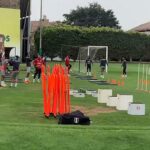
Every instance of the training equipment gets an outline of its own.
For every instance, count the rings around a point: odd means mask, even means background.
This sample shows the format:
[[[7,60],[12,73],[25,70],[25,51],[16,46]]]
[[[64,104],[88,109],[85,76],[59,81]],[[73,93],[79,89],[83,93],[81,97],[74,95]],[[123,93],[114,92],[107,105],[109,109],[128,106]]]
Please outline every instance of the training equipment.
[[[118,102],[118,97],[114,97],[110,96],[112,97],[108,97],[107,106],[114,107],[116,107]]]
[[[1,81],[1,85],[2,87],[6,87],[7,86],[5,82],[3,81]]]
[[[134,102],[133,101],[133,95],[121,95],[119,94],[117,95],[118,99],[116,109],[119,110],[128,110],[129,104],[130,103]]]
[[[147,92],[149,92],[150,78],[150,73],[149,75],[150,69],[150,68],[149,64],[143,64],[139,63],[138,65],[137,78],[137,85],[136,89],[139,90]]]
[[[78,93],[78,90],[70,89],[70,95],[73,95],[74,93]]]
[[[73,96],[75,97],[84,98],[85,96],[85,94],[83,93],[74,93]]]
[[[99,64],[100,57],[105,57],[105,58],[108,63],[108,46],[88,46],[84,47],[80,47],[78,57],[77,61],[78,59],[79,63],[79,72],[81,72],[85,73],[87,71],[83,69],[80,68],[86,68],[84,67],[85,65],[85,61],[90,55],[90,59],[94,62],[92,63],[98,62]],[[108,69],[107,66],[106,64],[106,66],[106,73]],[[102,51],[103,50],[105,51]]]
[[[117,83],[110,83],[104,80],[90,80],[88,81],[99,85],[117,85]]]
[[[135,103],[131,103],[129,104],[128,113],[130,115],[145,115],[145,104]]]
[[[59,119],[58,124],[65,124],[80,125],[90,125],[90,118],[86,116],[81,112],[78,110],[76,111],[75,111],[71,113],[67,113],[59,116]]]
[[[108,63],[108,46],[86,46],[84,47],[72,45],[63,45],[65,44],[61,45],[61,48],[59,57],[61,61],[64,61],[64,59],[68,54],[70,57],[70,64],[71,62],[73,72],[86,73],[87,71],[85,65],[85,60],[86,60],[89,55],[90,57],[90,58],[93,62],[94,63],[98,63],[99,66],[99,63],[100,57],[104,57],[107,61]],[[88,72],[88,75],[92,75],[91,71],[89,74]],[[106,73],[108,69],[107,70],[107,65],[106,68]]]
[[[98,80],[96,79],[92,76],[80,76],[82,75],[75,77],[78,78],[82,80]]]
[[[98,89],[98,103],[107,103],[109,95],[110,96],[112,96],[112,89]]]
[[[98,97],[98,93],[96,92],[97,93],[92,93],[92,97],[98,98],[96,97]]]
[[[94,90],[86,90],[86,94],[88,95],[92,95],[92,93],[96,93],[96,91]]]
[[[69,80],[68,74],[65,73],[65,69],[62,66],[58,64],[54,65],[54,66],[52,70],[52,73],[50,73],[50,68],[48,65],[46,69],[45,66],[42,66],[42,83],[43,97],[44,113],[46,117],[49,117],[52,113],[55,117],[59,114],[69,113],[70,111],[70,78]]]

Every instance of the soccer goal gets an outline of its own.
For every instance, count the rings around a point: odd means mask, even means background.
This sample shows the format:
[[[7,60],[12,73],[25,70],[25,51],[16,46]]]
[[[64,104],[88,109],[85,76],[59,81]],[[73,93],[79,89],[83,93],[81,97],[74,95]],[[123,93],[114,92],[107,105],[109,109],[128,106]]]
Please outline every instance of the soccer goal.
[[[87,46],[85,47],[80,47],[78,57],[77,61],[78,59],[79,63],[79,72],[81,72],[85,73],[85,69],[84,71],[83,67],[85,64],[85,60],[88,59],[86,58],[90,56],[90,59],[94,62],[92,63],[97,63],[99,64],[101,58],[105,58],[108,63],[108,46]],[[108,72],[108,68],[106,65],[106,72]]]

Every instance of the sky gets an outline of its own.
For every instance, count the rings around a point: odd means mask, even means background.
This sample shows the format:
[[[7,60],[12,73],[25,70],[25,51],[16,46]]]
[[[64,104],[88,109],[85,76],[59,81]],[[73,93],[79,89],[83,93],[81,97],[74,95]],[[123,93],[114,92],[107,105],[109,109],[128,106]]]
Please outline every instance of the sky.
[[[122,29],[126,31],[139,25],[148,22],[150,22],[150,0],[42,0],[43,5],[43,12],[42,10],[43,15],[46,15],[50,22],[51,21],[63,21],[64,19],[63,14],[67,14],[71,12],[70,11],[77,8],[77,6],[81,6],[84,7],[89,5],[89,3],[96,2],[101,5],[104,9],[108,10],[111,9],[119,22]],[[39,20],[40,16],[40,2],[41,0],[31,0],[31,20]]]

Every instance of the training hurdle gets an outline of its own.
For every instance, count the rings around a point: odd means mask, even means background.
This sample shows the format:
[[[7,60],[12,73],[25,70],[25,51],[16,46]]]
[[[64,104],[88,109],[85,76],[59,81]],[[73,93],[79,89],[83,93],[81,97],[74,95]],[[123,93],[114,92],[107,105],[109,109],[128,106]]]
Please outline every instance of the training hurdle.
[[[74,93],[73,95],[74,97],[83,98],[85,97],[85,94],[83,93]]]
[[[138,65],[137,78],[137,85],[136,90],[145,91],[145,92],[149,92],[150,78],[150,68],[149,64],[143,64],[139,63]]]
[[[119,94],[117,95],[118,99],[116,109],[119,110],[128,110],[129,106],[129,104],[133,102],[133,95],[121,95]]]
[[[70,89],[70,95],[73,95],[74,93],[78,93],[78,90]]]
[[[109,98],[108,96],[107,105],[107,106],[114,107],[118,106],[117,105],[118,99],[118,97],[110,96]]]
[[[130,115],[145,115],[145,104],[133,102],[133,95],[123,95],[117,94],[117,96],[112,96],[112,89],[98,89],[98,103],[106,103],[107,106],[111,107],[115,107],[117,110],[122,111],[128,111],[126,112]]]
[[[98,103],[107,103],[108,99],[108,97],[112,96],[112,89],[98,89],[98,100],[97,98]]]
[[[45,68],[45,66],[42,66],[42,83],[43,99],[44,115],[48,118],[51,114],[56,117],[56,116],[60,114],[69,113],[70,111],[70,80],[66,70],[61,65],[57,64],[53,67],[52,72],[50,72],[50,68],[49,66]]]
[[[128,113],[130,115],[145,115],[145,104],[139,103],[131,103],[129,104]]]
[[[86,90],[86,94],[88,95],[92,95],[93,93],[97,93],[97,91],[95,90]]]

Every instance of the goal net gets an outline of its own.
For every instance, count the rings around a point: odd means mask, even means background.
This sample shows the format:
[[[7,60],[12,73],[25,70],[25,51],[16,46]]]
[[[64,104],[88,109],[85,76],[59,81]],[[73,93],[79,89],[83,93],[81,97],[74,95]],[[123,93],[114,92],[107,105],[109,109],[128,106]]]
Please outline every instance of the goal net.
[[[85,64],[86,59],[87,59],[89,56],[93,63],[94,63],[99,65],[100,59],[104,58],[108,63],[108,46],[88,46],[86,47],[80,47],[79,52],[77,59],[77,60],[79,63],[79,72],[84,73],[86,72]],[[106,66],[106,72],[108,71],[107,64]],[[83,69],[84,67],[85,69]]]
[[[94,64],[95,65],[93,66],[97,66],[95,64],[97,64],[98,67],[99,65],[100,59],[105,58],[107,61],[108,63],[108,46],[88,46],[82,47],[71,45],[62,45],[61,48],[61,52],[60,56],[63,62],[64,62],[64,58],[68,55],[70,56],[70,61],[72,66],[72,70],[73,72],[82,73],[86,73],[86,71],[85,62],[88,57],[89,55],[90,57],[90,58]],[[108,69],[106,65],[106,73]]]

